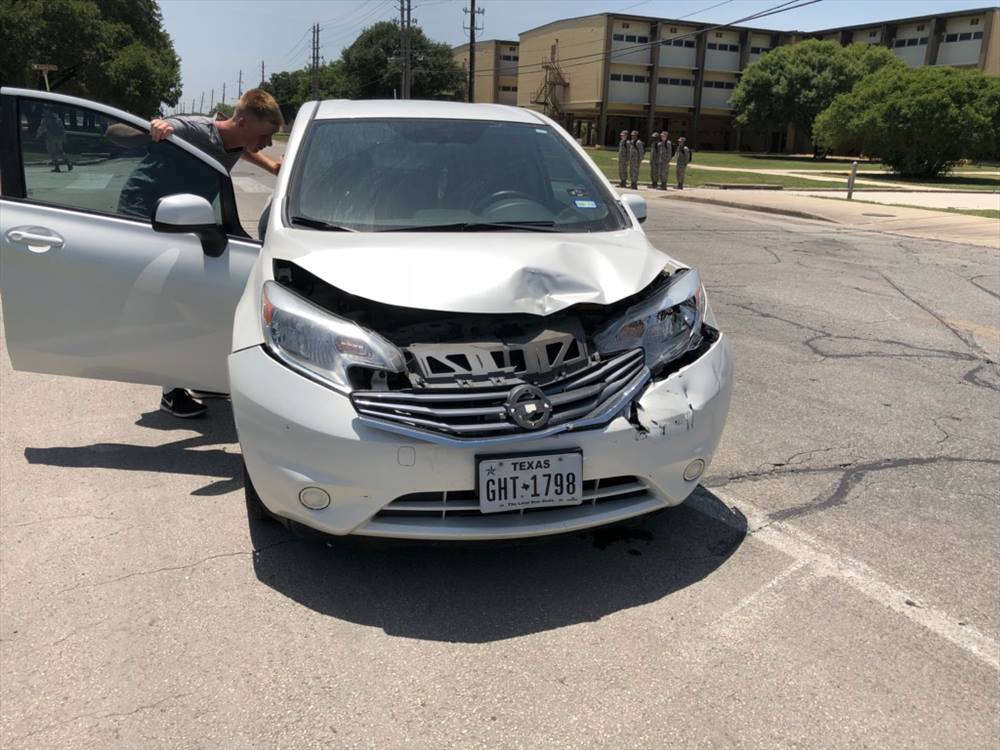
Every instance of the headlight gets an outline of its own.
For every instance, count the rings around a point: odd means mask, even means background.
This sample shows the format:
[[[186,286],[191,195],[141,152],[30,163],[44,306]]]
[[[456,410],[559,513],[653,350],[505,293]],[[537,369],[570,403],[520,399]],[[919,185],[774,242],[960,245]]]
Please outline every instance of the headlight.
[[[642,302],[631,307],[623,315],[600,330],[595,336],[595,343],[600,353],[612,353],[639,347],[644,348],[647,366],[652,370],[679,357],[700,345],[706,306],[706,296],[697,270],[685,269],[676,273],[667,285]]]
[[[358,367],[402,373],[405,361],[399,349],[378,335],[312,304],[274,281],[264,283],[262,298],[262,323],[267,346],[277,357],[294,369],[339,391],[346,393],[353,390],[346,371],[351,367]]]

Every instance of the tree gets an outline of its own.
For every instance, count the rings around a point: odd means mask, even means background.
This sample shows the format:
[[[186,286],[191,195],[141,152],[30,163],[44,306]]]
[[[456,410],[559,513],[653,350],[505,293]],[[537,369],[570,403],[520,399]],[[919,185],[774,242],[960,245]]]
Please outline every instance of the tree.
[[[285,120],[290,123],[303,103],[312,99],[311,72],[307,67],[296,71],[283,71],[272,74],[262,87],[274,96],[280,107]],[[340,60],[321,65],[319,79],[319,99],[344,98],[348,97],[348,88],[342,72],[343,64]]]
[[[399,93],[401,73],[399,28],[395,23],[384,21],[367,28],[342,54],[344,83],[349,97],[358,99],[391,98]],[[416,99],[433,99],[464,100],[465,73],[455,61],[450,45],[436,43],[428,39],[419,27],[411,27],[410,42],[412,75],[411,96]]]
[[[844,47],[833,41],[807,40],[797,44],[779,47],[767,53],[745,70],[730,100],[736,114],[735,122],[740,125],[792,126],[811,138],[813,123],[818,114],[828,107],[837,95],[848,91],[867,74],[883,67],[898,69],[905,67],[903,62],[887,48],[857,44]]]
[[[858,149],[870,156],[876,156],[902,175],[932,177],[946,171],[962,159],[987,160],[1000,158],[1000,79],[975,71],[941,66],[915,69],[884,68],[863,79],[851,92],[840,95],[816,120],[816,138],[825,147],[840,149]]]
[[[36,87],[40,81],[39,74],[30,68],[32,64],[42,62],[57,65],[59,70],[50,76],[51,89],[104,102],[146,117],[162,112],[162,105],[176,106],[180,93],[180,61],[164,28],[158,3],[153,0],[5,0],[0,5],[0,80],[9,85]]]

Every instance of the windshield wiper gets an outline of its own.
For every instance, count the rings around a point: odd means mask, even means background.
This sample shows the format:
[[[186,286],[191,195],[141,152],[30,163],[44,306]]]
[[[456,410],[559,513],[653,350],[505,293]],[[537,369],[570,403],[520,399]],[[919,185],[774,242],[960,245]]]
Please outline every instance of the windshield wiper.
[[[379,230],[386,232],[465,232],[510,231],[557,232],[554,221],[546,220],[538,221],[508,222],[491,223],[487,222],[461,222],[433,225],[417,225]]]
[[[333,224],[320,220],[302,216],[294,216],[290,218],[291,223],[315,229],[326,231],[334,231],[355,232],[358,231],[344,226]]]

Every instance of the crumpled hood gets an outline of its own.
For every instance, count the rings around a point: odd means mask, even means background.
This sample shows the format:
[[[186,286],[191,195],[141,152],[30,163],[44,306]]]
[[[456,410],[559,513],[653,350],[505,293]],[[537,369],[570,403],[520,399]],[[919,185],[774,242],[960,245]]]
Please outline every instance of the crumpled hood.
[[[291,261],[345,292],[381,303],[420,309],[472,313],[527,313],[545,316],[578,303],[610,304],[644,289],[665,267],[672,271],[682,266],[651,246],[642,232],[630,231],[594,234],[517,233],[333,233],[285,228],[268,236],[267,249],[272,257]]]

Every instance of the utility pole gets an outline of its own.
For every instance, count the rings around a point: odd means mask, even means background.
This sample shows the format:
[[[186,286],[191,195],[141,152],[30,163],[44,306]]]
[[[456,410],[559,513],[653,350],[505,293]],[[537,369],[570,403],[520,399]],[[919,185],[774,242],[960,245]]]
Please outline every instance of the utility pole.
[[[411,98],[412,76],[411,45],[411,36],[410,32],[415,19],[412,18],[412,0],[399,0],[400,18],[400,65],[401,69],[400,98],[405,99]]]
[[[211,91],[211,97],[210,106],[214,108],[215,102],[214,92],[214,88],[212,88]]]
[[[222,95],[221,102],[224,106],[225,105],[226,99],[226,82],[224,82],[222,86]]]
[[[242,70],[239,71],[238,86],[238,97],[242,97]]]
[[[311,62],[312,74],[312,82],[311,87],[312,97],[315,101],[319,99],[319,37],[320,27],[318,23],[313,26],[312,58]]]
[[[199,113],[204,113],[204,92],[202,92],[201,95],[200,105],[199,109]]]
[[[469,47],[468,86],[468,102],[474,102],[475,98],[475,55],[476,33],[483,30],[482,28],[477,29],[478,20],[476,15],[481,16],[486,12],[481,8],[477,10],[476,5],[476,0],[470,0],[470,8],[462,10],[468,17]]]
[[[261,62],[261,70],[260,85],[263,86],[265,82],[265,67],[263,59]]]
[[[191,109],[191,113],[194,114],[196,110],[195,109],[195,101],[196,101],[193,97],[192,102]]]

